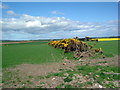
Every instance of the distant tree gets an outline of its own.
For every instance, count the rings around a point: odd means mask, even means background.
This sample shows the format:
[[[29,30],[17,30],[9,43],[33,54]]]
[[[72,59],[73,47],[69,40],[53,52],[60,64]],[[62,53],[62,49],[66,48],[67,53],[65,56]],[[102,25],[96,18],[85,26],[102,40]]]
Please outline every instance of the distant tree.
[[[90,37],[86,36],[85,39],[87,41],[91,40],[90,39]]]
[[[79,39],[80,38],[76,36],[75,39]]]

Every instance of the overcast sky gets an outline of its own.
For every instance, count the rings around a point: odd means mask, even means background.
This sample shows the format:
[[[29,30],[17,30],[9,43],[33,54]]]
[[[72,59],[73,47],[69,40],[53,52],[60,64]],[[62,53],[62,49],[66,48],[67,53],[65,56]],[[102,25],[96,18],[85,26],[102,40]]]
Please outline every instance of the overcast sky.
[[[118,3],[116,2],[75,2],[77,3],[71,2],[57,2],[59,3],[48,2],[44,3],[40,2],[15,2],[7,3],[9,2],[4,2],[0,7],[1,9],[2,7],[2,18],[0,19],[0,23],[2,23],[2,39],[5,40],[21,40],[46,39],[50,39],[59,38],[57,39],[64,38],[72,38],[77,36],[79,37],[92,36],[90,37],[107,36],[117,36],[118,34],[117,26],[118,12]]]

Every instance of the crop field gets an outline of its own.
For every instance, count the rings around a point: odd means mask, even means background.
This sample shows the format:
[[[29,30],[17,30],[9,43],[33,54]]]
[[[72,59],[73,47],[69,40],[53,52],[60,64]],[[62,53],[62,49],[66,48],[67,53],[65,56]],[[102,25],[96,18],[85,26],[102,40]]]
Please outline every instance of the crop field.
[[[98,38],[98,41],[109,41],[120,40],[120,38]]]
[[[66,55],[64,55],[63,51],[60,49],[55,49],[47,44],[49,43],[47,42],[33,42],[31,43],[14,44],[10,44],[3,46],[2,47],[2,58],[3,68],[5,67],[9,67],[14,66],[16,65],[25,63],[38,64],[44,63],[57,62],[62,61],[60,60],[64,59],[65,56],[69,56],[70,58],[70,54],[72,53],[70,53]]]
[[[2,46],[2,58],[3,68],[5,67],[9,67],[14,66],[20,64],[26,63],[37,64],[53,62],[58,62],[63,61],[61,60],[65,58],[65,57],[69,59],[75,59],[72,56],[73,53],[71,52],[65,54],[64,55],[63,50],[59,49],[56,49],[48,45],[48,42],[33,42],[31,43],[14,44],[11,44]],[[100,42],[88,42],[86,43],[92,44],[96,43],[96,48],[101,47],[103,49],[104,53],[107,57],[112,57],[118,54],[118,43],[120,43],[120,41],[102,41]]]
[[[120,53],[120,48],[119,50],[118,46],[120,43],[120,41],[100,41],[98,42],[97,42],[95,46],[95,48],[97,48],[101,47],[103,50],[104,54],[108,57],[112,57],[112,56],[120,54],[119,51]],[[88,42],[86,43],[93,44],[96,42]]]
[[[93,41],[92,42],[88,41],[85,42],[91,45],[92,45],[96,43],[95,48],[102,48],[105,59],[97,57],[84,59],[77,59],[73,58],[73,56],[74,52],[70,52],[66,53],[60,48],[55,48],[49,45],[48,46],[48,41],[46,42],[41,42],[43,41],[39,42],[20,43],[12,44],[8,44],[2,45],[2,67],[4,71],[3,72],[3,79],[2,81],[3,87],[9,87],[14,88],[12,87],[21,88],[77,88],[118,88],[118,82],[119,78],[118,65],[117,57],[119,54],[118,44],[120,44],[120,41],[101,41],[97,42]]]

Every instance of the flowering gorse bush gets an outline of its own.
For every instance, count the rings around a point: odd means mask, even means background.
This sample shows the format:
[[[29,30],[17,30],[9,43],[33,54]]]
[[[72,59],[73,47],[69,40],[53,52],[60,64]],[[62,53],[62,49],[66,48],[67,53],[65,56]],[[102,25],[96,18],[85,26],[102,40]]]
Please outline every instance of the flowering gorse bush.
[[[64,51],[64,53],[72,51],[76,52],[74,53],[79,53],[79,55],[83,52],[92,51],[93,53],[98,52],[102,52],[102,48],[98,48],[100,49],[92,48],[96,45],[95,44],[93,45],[89,45],[85,42],[81,41],[77,39],[71,39],[73,38],[69,39],[65,39],[56,41],[52,41],[48,43],[50,45],[54,47],[55,48],[62,48]]]

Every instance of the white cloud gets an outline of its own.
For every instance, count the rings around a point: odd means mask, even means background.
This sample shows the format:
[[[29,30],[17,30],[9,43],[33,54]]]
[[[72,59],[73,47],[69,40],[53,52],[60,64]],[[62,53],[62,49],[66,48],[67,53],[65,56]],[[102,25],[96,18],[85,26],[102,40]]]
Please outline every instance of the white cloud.
[[[6,13],[10,15],[16,16],[19,15],[15,13],[15,12],[11,10],[6,12]]]
[[[4,9],[8,9],[8,6],[5,5],[1,3],[0,6],[0,8]]]
[[[63,12],[55,11],[50,12],[53,14],[60,15],[64,15],[64,13]]]
[[[71,38],[76,36],[80,37],[91,36],[113,36],[118,35],[117,28],[117,24],[115,20],[113,21],[108,21],[99,23],[91,22],[80,22],[71,20],[64,17],[50,17],[36,16],[32,16],[24,14],[25,15],[22,15],[18,18],[3,18],[2,22],[0,19],[0,23],[2,23],[3,40],[4,39],[37,39],[60,38]],[[10,12],[13,13],[14,15],[14,12]]]

